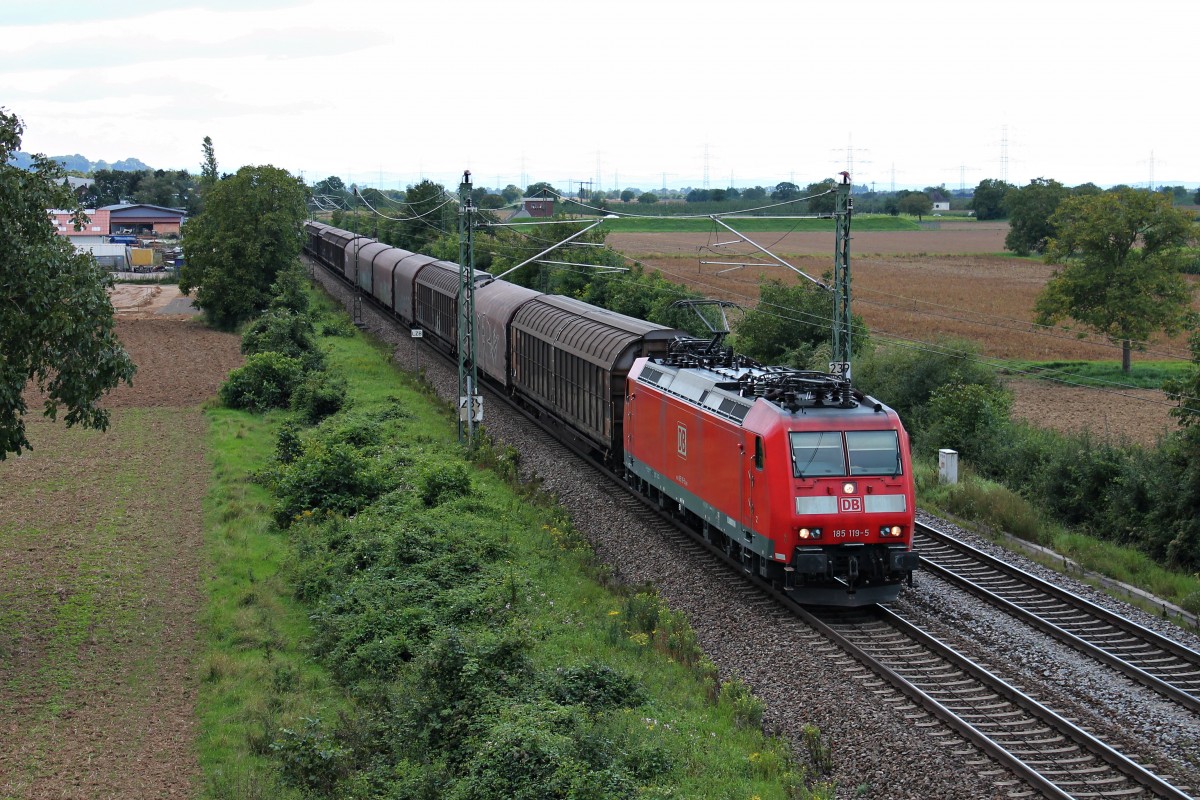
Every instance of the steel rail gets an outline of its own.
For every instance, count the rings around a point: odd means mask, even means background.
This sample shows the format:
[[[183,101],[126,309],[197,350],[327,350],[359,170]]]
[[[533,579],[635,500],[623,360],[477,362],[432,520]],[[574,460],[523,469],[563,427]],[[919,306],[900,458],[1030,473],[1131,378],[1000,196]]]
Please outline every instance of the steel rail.
[[[1200,654],[1175,641],[925,524],[917,523],[916,535],[933,544],[920,547],[923,568],[1084,654],[1117,670],[1128,677],[1192,711],[1200,711]]]

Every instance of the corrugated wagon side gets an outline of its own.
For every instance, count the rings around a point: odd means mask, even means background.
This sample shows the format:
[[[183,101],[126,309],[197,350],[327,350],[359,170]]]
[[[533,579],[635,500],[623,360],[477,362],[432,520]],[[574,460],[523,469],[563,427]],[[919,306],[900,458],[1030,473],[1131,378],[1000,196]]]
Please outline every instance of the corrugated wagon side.
[[[516,312],[520,307],[534,298],[542,296],[540,292],[501,280],[492,282],[477,288],[475,297],[476,311],[476,358],[478,367],[481,372],[506,388],[510,385],[511,340],[508,335],[509,325]]]
[[[670,342],[685,333],[615,313],[563,296],[545,295],[524,303],[517,311],[510,326],[512,387],[514,394],[533,406],[579,445],[593,448],[611,460],[620,458],[626,376],[636,357],[666,354]]]

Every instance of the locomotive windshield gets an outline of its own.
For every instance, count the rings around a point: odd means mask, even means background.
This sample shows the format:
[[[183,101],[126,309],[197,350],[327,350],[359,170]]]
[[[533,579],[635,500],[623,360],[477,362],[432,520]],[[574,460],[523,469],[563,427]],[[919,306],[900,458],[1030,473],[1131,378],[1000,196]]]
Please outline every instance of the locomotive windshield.
[[[850,475],[898,475],[902,472],[897,432],[893,430],[879,430],[877,431],[847,431],[845,435],[849,457]]]
[[[846,476],[846,464],[841,433],[837,431],[822,432],[800,431],[792,431],[790,435],[794,473],[794,477],[833,476]]]
[[[790,433],[794,477],[898,475],[902,472],[897,431],[892,430],[875,431],[847,431],[844,435],[839,431],[814,432],[810,431],[794,431]]]

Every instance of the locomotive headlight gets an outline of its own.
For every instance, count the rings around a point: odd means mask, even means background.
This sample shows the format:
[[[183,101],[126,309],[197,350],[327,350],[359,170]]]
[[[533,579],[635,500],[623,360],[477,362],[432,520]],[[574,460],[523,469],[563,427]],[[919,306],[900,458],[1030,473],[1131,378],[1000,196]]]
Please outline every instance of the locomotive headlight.
[[[855,494],[857,490],[857,483],[848,481],[843,483],[842,490],[844,494],[849,495]]]
[[[897,525],[891,526],[883,526],[880,530],[880,535],[883,537],[900,537],[903,531],[902,527]]]
[[[819,539],[821,535],[821,530],[818,528],[800,528],[798,531],[798,535],[800,539]]]

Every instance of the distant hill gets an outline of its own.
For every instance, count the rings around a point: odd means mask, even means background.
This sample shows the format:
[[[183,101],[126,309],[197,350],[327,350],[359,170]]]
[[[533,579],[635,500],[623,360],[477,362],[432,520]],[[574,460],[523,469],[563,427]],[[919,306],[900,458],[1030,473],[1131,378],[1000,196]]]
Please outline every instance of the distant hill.
[[[128,171],[144,171],[152,168],[136,158],[129,158],[111,163],[102,160],[93,162],[80,154],[52,156],[51,159],[60,162],[66,170],[84,173],[89,173],[101,170]],[[10,156],[8,163],[23,169],[29,169],[32,164],[32,155],[24,152],[18,152]]]

